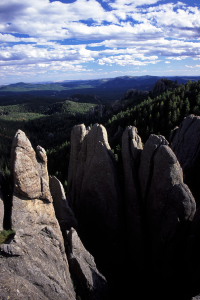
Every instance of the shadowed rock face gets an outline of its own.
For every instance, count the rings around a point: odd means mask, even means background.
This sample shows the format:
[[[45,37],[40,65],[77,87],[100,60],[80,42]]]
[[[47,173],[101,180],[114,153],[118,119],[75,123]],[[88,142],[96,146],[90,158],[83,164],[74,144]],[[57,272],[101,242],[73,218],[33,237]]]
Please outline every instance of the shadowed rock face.
[[[90,253],[86,250],[81,241],[76,231],[72,228],[67,234],[68,244],[68,254],[70,271],[72,275],[74,281],[77,287],[78,292],[82,299],[89,300],[103,300],[108,299],[108,292],[107,281],[97,269],[94,259]]]
[[[0,230],[4,229],[3,228],[3,223],[4,211],[4,207],[2,199],[0,197]]]
[[[0,230],[4,229],[3,228],[3,225],[4,211],[3,199],[2,190],[3,180],[3,176],[0,172]]]
[[[139,178],[138,174],[141,154],[143,147],[141,139],[137,133],[137,129],[134,127],[128,126],[124,132],[122,138],[122,153],[124,176],[124,184],[126,197],[125,198],[125,215],[127,235],[128,245],[128,250],[130,254],[131,252],[130,258],[138,275],[140,270],[142,273],[144,260],[143,251],[143,245],[142,222],[142,217],[141,204],[139,182]]]
[[[68,175],[68,189],[70,192],[70,198],[69,196],[70,205],[74,207],[76,204],[74,203],[77,197],[77,192],[78,194],[79,190],[77,190],[77,181],[83,179],[81,178],[76,179],[77,175],[77,169],[81,170],[80,161],[78,160],[80,149],[81,151],[82,144],[85,137],[87,133],[87,131],[84,124],[80,124],[73,127],[71,134],[71,146],[70,157]]]
[[[199,261],[200,243],[200,208],[198,208],[195,214],[192,224],[192,226],[189,239],[188,240],[186,256],[187,254],[187,260],[188,272],[187,276],[188,280],[188,286],[190,293],[191,296],[197,295],[199,295],[191,299],[194,300],[200,299],[200,291],[199,270],[200,265]]]
[[[10,178],[7,178],[0,173],[0,230],[4,229],[6,230],[11,229],[11,219],[12,201],[12,194],[11,189],[12,184]]]
[[[78,221],[78,232],[87,249],[94,255],[98,266],[103,266],[103,272],[109,272],[116,263],[116,258],[122,245],[124,245],[123,238],[120,233],[122,211],[121,206],[120,192],[113,153],[112,152],[109,145],[105,128],[101,125],[95,124],[89,132],[81,125],[73,128],[71,140],[71,151],[73,160],[70,160],[69,177],[71,181],[68,191],[69,203],[74,204],[72,206]],[[76,153],[76,158],[73,153],[73,148],[78,149],[74,145],[74,143],[81,145],[80,151]],[[80,136],[80,131],[86,133],[83,141],[81,140],[82,134]],[[74,161],[77,167],[73,167],[73,161]],[[74,186],[76,193],[72,191]],[[76,141],[79,136],[79,143]],[[70,170],[76,170],[74,173]]]
[[[65,253],[63,238],[57,221],[52,203],[35,197],[37,196],[51,199],[50,193],[47,188],[41,188],[41,177],[47,182],[48,175],[46,167],[46,156],[44,151],[39,148],[40,154],[40,163],[36,159],[36,155],[29,141],[23,132],[18,132],[14,141],[13,150],[12,148],[14,158],[13,163],[15,186],[15,195],[13,196],[12,219],[13,228],[16,232],[14,237],[6,244],[0,245],[0,267],[1,271],[0,290],[1,299],[30,299],[39,300],[50,299],[54,300],[58,298],[63,300],[76,299],[74,290],[69,271],[68,262]],[[35,199],[28,199],[32,196]],[[24,195],[21,199],[19,195]],[[28,197],[25,200],[24,196]]]
[[[200,117],[191,115],[184,119],[179,128],[176,129],[172,137],[171,146],[178,159],[183,170],[184,176],[184,180],[190,188],[193,194],[198,206],[200,202],[200,188],[198,176],[199,172],[200,162]]]
[[[50,189],[53,200],[53,205],[55,210],[56,216],[57,219],[62,230],[69,230],[71,227],[76,228],[77,226],[77,222],[75,218],[74,214],[72,210],[69,206],[62,183],[54,176],[50,176]]]
[[[196,207],[194,199],[187,185],[183,184],[183,176],[181,167],[175,155],[168,145],[166,139],[162,136],[151,135],[144,148],[135,127],[128,127],[123,134],[122,143],[122,154],[124,174],[124,185],[125,193],[123,210],[126,229],[123,233],[123,240],[118,239],[117,235],[121,237],[119,227],[123,228],[121,224],[120,207],[120,193],[118,181],[118,175],[115,168],[115,162],[108,141],[104,126],[95,125],[88,133],[83,125],[75,127],[72,133],[72,149],[79,149],[73,157],[69,171],[71,183],[69,187],[69,196],[79,224],[78,229],[82,239],[100,264],[102,266],[101,257],[107,265],[106,274],[115,276],[117,256],[121,254],[117,243],[124,243],[126,237],[126,244],[125,251],[130,255],[128,262],[131,268],[136,271],[138,279],[145,271],[144,281],[152,287],[155,279],[162,289],[151,290],[150,294],[158,299],[162,290],[170,286],[163,300],[174,295],[179,296],[181,283],[185,261],[185,246]],[[141,282],[137,281],[135,292],[140,300],[141,296]],[[119,270],[127,272],[120,265]],[[119,281],[115,280],[115,286],[119,285]],[[131,280],[124,276],[129,284]],[[120,277],[122,287],[124,280]],[[73,146],[73,141],[79,147]],[[175,280],[177,276],[181,279]],[[75,161],[75,167],[72,166]]]
[[[20,130],[18,130],[14,138],[12,148],[12,153],[14,188],[14,194],[30,199],[42,199],[48,201],[52,201],[51,195],[49,191],[49,181],[47,169],[47,159],[45,150],[42,147],[38,146],[35,153],[32,147],[30,142],[26,136],[25,133]]]
[[[75,126],[72,132],[71,142],[72,148],[71,147],[72,160],[70,156],[69,177],[72,183],[69,187],[68,196],[72,204],[76,215],[83,221],[88,223],[88,229],[91,229],[89,222],[94,228],[94,224],[100,232],[104,231],[108,235],[112,232],[116,237],[116,228],[118,228],[119,214],[119,202],[118,185],[115,171],[113,154],[108,143],[106,129],[101,125],[94,125],[91,130],[87,133],[86,129],[82,125],[78,126]],[[73,153],[73,149],[77,149],[76,144],[82,145],[79,152]],[[82,140],[83,134],[80,135],[80,131],[86,133],[84,140]],[[76,194],[74,194],[72,186],[74,186],[76,190]],[[99,228],[100,220],[104,223]],[[93,225],[91,219],[95,222]],[[77,141],[79,136],[79,143]],[[76,170],[73,173],[72,170]]]
[[[187,185],[183,184],[183,176],[181,167],[175,155],[168,145],[165,139],[160,136],[151,135],[145,145],[141,158],[140,173],[141,187],[143,198],[146,227],[146,240],[149,251],[149,259],[152,270],[158,281],[161,288],[164,289],[169,285],[167,296],[174,295],[178,292],[180,297],[181,291],[180,286],[183,281],[181,281],[183,277],[185,264],[184,260],[185,250],[185,245],[190,225],[195,213],[196,208],[195,201]]]
[[[141,161],[139,171],[140,188],[143,201],[143,202],[147,201],[144,199],[146,199],[149,189],[151,185],[153,166],[154,162],[153,160],[155,154],[160,145],[168,145],[168,143],[164,137],[162,136],[157,136],[152,134],[145,144],[145,147],[141,155]]]
[[[116,237],[119,219],[119,192],[118,194],[119,186],[117,180],[116,171],[114,165],[114,158],[107,139],[107,133],[104,127],[98,125],[93,127],[86,137],[86,147],[82,148],[83,153],[79,153],[81,157],[85,156],[84,177],[83,175],[82,187],[80,197],[80,204],[79,208],[83,218],[85,219],[85,209],[90,213],[91,211],[91,215],[100,232],[104,231],[103,235],[108,234],[112,240],[112,238]],[[100,220],[104,220],[104,224],[102,224],[103,230],[99,229]]]

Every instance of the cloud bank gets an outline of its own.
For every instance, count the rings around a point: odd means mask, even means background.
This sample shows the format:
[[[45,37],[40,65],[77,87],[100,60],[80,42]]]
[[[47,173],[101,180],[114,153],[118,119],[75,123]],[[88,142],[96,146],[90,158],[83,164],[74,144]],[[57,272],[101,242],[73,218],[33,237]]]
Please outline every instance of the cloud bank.
[[[82,74],[90,74],[91,78],[99,73],[100,76],[116,74],[116,70],[120,73],[134,72],[139,75],[145,72],[155,74],[164,70],[172,73],[172,64],[176,73],[178,65],[179,72],[190,72],[199,76],[200,44],[200,8],[196,5],[191,5],[191,1],[185,1],[181,2],[161,0],[80,0],[60,1],[38,0],[1,0],[0,5],[0,78],[1,82],[21,80],[26,77],[31,81],[44,78],[56,80],[56,76],[60,79],[74,79]]]

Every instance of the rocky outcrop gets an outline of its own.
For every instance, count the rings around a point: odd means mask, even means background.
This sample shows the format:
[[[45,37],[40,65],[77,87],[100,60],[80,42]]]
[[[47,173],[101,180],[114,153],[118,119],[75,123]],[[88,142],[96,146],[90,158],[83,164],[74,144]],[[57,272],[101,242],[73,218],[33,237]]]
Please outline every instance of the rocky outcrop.
[[[168,299],[171,295],[175,295],[176,292],[181,293],[181,285],[183,281],[179,278],[183,278],[185,264],[184,260],[185,252],[185,245],[188,237],[188,233],[195,213],[196,207],[194,198],[189,189],[183,182],[183,174],[179,163],[175,155],[168,145],[167,141],[161,136],[151,135],[145,145],[141,156],[140,175],[141,190],[143,199],[146,234],[146,240],[150,265],[154,275],[161,288],[164,289],[169,285],[168,292],[164,299]]]
[[[50,176],[50,180],[49,185],[50,183],[50,189],[53,200],[53,204],[55,211],[56,217],[58,221],[62,231],[69,230],[70,230],[71,227],[76,228],[77,228],[77,221],[72,210],[69,206],[68,201],[66,198],[65,192],[62,183],[54,176]]]
[[[173,151],[163,136],[151,135],[143,147],[143,145],[135,127],[128,127],[124,132],[122,139],[122,163],[120,156],[117,162],[108,142],[107,132],[103,126],[97,124],[87,130],[84,124],[75,126],[72,131],[67,200],[62,183],[54,176],[49,179],[47,168],[47,158],[44,149],[38,146],[35,152],[25,134],[19,130],[14,138],[12,152],[14,191],[12,206],[12,227],[16,234],[0,246],[0,299],[46,299],[76,300],[74,299],[91,300],[118,300],[132,298],[140,300],[151,298],[155,300],[179,299],[184,300],[198,299],[200,288],[198,272],[200,266],[198,261],[200,248],[200,210],[196,208],[194,197],[183,180],[183,171],[188,181],[198,162],[198,137],[193,136],[193,141],[189,139],[193,131],[198,135],[199,117],[190,116],[172,134],[172,146],[177,155]],[[180,155],[180,163],[176,157]]]
[[[22,131],[18,131],[14,139],[12,152],[13,158],[14,182],[15,186],[13,199],[12,216],[12,225],[15,232],[15,236],[0,247],[0,268],[1,272],[0,287],[0,294],[1,299],[32,299],[36,300],[55,299],[71,300],[76,299],[74,288],[69,271],[68,261],[65,252],[63,238],[55,214],[48,186],[48,175],[46,167],[46,155],[43,149],[39,147],[37,148],[38,158],[36,155],[29,141],[26,136]]]
[[[177,128],[172,136],[171,147],[176,155],[179,161],[184,173],[184,179],[190,188],[195,198],[198,206],[200,202],[200,189],[198,177],[200,165],[200,117],[198,116],[190,115],[184,119],[179,128]]]
[[[72,275],[73,280],[77,288],[77,291],[82,300],[103,300],[108,299],[108,289],[107,282],[105,278],[97,269],[94,259],[90,253],[86,250],[81,241],[75,229],[71,228],[71,230],[67,233],[68,245],[68,254],[70,271]]]
[[[47,169],[47,159],[45,150],[42,147],[38,146],[35,153],[32,147],[30,142],[26,136],[25,133],[20,130],[18,130],[13,140],[12,151],[12,156],[14,188],[14,194],[15,194],[28,199],[42,199],[48,202],[52,201],[51,195],[49,191],[49,181]]]

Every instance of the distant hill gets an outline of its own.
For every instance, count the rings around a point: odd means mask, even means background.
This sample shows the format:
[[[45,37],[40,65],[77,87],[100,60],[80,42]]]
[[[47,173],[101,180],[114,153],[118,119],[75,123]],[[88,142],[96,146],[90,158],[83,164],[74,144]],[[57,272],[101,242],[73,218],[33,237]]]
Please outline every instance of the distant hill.
[[[27,83],[21,82],[0,87],[0,105],[7,105],[30,102],[40,101],[45,102],[52,103],[65,100],[71,97],[78,102],[102,104],[110,103],[116,100],[120,100],[129,89],[135,89],[143,91],[151,91],[157,82],[163,78],[169,79],[173,81],[177,81],[179,83],[186,83],[189,81],[196,81],[200,80],[200,76],[163,77],[159,76],[125,76],[113,78],[106,78],[94,80],[80,80],[56,82],[38,83]]]

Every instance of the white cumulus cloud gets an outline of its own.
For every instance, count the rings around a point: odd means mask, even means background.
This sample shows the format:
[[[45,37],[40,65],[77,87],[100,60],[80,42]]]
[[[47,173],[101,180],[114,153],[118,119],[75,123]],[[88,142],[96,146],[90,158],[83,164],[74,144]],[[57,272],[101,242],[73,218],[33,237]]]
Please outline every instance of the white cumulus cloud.
[[[50,71],[54,72],[63,71],[67,69],[80,72],[86,72],[90,63],[105,66],[137,66],[138,68],[149,65],[155,65],[163,62],[163,65],[177,63],[189,59],[200,61],[200,8],[191,2],[190,6],[183,1],[141,0],[106,0],[102,1],[98,0],[51,1],[47,0],[0,0],[0,64],[2,72],[8,73],[17,68],[17,72],[37,72],[41,74]]]

